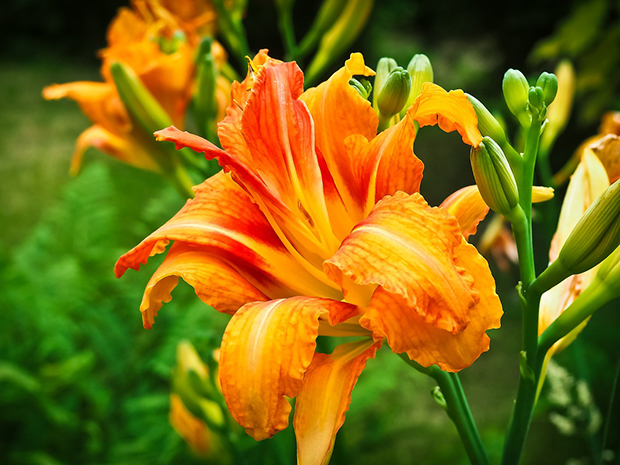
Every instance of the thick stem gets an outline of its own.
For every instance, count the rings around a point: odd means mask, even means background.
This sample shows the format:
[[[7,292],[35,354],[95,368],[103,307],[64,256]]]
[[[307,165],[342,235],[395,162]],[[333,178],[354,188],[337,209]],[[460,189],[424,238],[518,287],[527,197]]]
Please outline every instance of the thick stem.
[[[520,211],[511,219],[519,256],[521,282],[519,289],[522,314],[522,352],[526,358],[522,361],[520,381],[514,407],[509,426],[504,447],[503,465],[515,465],[519,463],[522,450],[529,428],[535,403],[537,382],[540,371],[538,360],[538,329],[539,309],[541,294],[534,289],[530,290],[530,286],[536,277],[533,250],[531,213],[532,209],[532,190],[536,160],[539,144],[541,123],[538,119],[534,118],[527,132],[523,161],[523,175],[519,180]]]
[[[457,430],[471,463],[475,465],[488,465],[489,463],[484,446],[481,439],[475,422],[458,376],[456,373],[448,373],[443,371],[436,366],[424,367],[411,360],[404,353],[399,356],[409,365],[419,371],[433,378],[437,383],[445,400],[446,404],[445,408],[448,415],[453,422]]]

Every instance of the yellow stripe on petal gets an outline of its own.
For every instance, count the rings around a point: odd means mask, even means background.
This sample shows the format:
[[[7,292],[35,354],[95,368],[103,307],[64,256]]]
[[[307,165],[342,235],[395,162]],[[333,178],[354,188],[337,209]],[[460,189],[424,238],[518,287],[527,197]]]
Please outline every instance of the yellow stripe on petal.
[[[470,323],[456,334],[425,322],[419,315],[415,308],[400,296],[380,288],[375,293],[368,310],[360,319],[360,324],[373,332],[377,340],[386,338],[393,351],[397,353],[406,352],[410,358],[424,366],[437,365],[443,370],[453,372],[461,370],[469,366],[484,352],[488,350],[490,341],[485,331],[500,327],[500,319],[503,313],[499,299],[495,292],[495,284],[487,263],[474,247],[464,240],[455,251],[456,265],[465,269],[472,276],[474,289],[479,294],[479,300],[469,311]]]
[[[344,422],[351,399],[351,393],[368,359],[373,358],[381,344],[370,341],[340,344],[331,355],[316,353],[305,375],[302,388],[298,395],[295,408],[294,425],[297,442],[298,465],[320,465],[327,464],[331,456],[336,434]]]
[[[446,132],[457,130],[466,144],[476,147],[482,142],[482,137],[478,129],[478,121],[475,111],[462,90],[446,91],[438,85],[431,83],[423,83],[422,92],[408,112],[413,120],[417,121],[421,127],[438,124],[441,129]]]
[[[221,350],[220,373],[222,392],[232,416],[255,439],[260,440],[270,437],[287,426],[291,407],[286,398],[295,396],[300,390],[304,375],[313,358],[319,327],[319,317],[326,316],[334,324],[340,323],[357,314],[358,310],[355,306],[334,300],[305,297],[294,298],[247,304],[233,316],[224,334]]]
[[[471,185],[463,188],[455,192],[445,199],[440,206],[447,211],[457,219],[463,235],[465,239],[476,233],[478,224],[485,218],[489,210],[489,208],[482,198],[476,185]]]
[[[377,204],[367,219],[360,223],[344,241],[336,254],[324,263],[327,275],[342,286],[347,300],[365,307],[369,302],[352,299],[350,294],[359,290],[349,288],[346,278],[358,286],[371,290],[378,285],[387,291],[401,296],[428,323],[453,333],[461,331],[470,322],[469,309],[479,301],[471,275],[455,260],[455,249],[460,246],[463,236],[455,218],[442,209],[430,207],[419,194],[408,195],[399,191],[392,197],[386,197]]]

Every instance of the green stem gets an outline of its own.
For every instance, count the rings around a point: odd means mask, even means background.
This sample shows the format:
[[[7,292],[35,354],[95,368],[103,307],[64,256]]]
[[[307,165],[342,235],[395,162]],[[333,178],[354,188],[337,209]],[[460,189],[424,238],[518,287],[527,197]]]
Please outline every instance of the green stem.
[[[548,238],[550,239],[555,231],[559,214],[557,201],[555,196],[539,206],[543,209],[543,222]],[[544,186],[555,188],[555,185],[548,154],[541,149],[538,157],[537,166],[540,180]]]
[[[559,340],[567,335],[607,302],[615,297],[608,289],[606,285],[593,281],[579,296],[541,335],[539,339],[540,350],[545,352],[549,349]]]
[[[184,167],[179,161],[172,163],[171,170],[164,173],[165,176],[169,181],[177,190],[181,196],[187,199],[195,197],[195,194],[192,188],[194,184]]]
[[[386,116],[379,112],[379,123],[377,131],[379,133],[390,127],[393,116]]]
[[[436,366],[423,367],[414,361],[410,360],[404,353],[399,356],[409,365],[419,371],[433,378],[438,384],[446,403],[445,407],[448,415],[453,422],[457,430],[471,463],[475,465],[488,465],[489,461],[475,422],[458,376],[456,373],[448,373],[443,371]]]
[[[520,208],[511,220],[519,256],[521,282],[519,288],[522,316],[522,352],[525,356],[525,366],[521,366],[521,375],[514,407],[510,421],[504,447],[503,465],[518,465],[531,421],[536,398],[536,388],[540,370],[538,360],[538,324],[540,299],[542,294],[535,289],[529,289],[536,277],[533,250],[531,213],[532,209],[532,189],[541,128],[541,122],[534,118],[527,132],[523,160],[523,174],[518,181],[519,183]]]

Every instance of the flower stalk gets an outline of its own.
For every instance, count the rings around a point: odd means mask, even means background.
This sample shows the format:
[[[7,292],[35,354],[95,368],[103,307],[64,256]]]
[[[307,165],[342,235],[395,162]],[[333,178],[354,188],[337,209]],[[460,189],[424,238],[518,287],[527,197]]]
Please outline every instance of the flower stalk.
[[[433,378],[438,384],[446,412],[454,424],[457,430],[471,463],[475,465],[488,465],[489,461],[477,427],[458,376],[458,374],[445,372],[435,365],[428,367],[424,367],[412,360],[405,354],[398,355],[410,366],[420,372]]]

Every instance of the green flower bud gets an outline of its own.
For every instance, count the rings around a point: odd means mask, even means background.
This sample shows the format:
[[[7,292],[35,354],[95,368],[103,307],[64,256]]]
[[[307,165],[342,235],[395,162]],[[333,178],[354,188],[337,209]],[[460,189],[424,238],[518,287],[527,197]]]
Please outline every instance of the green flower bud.
[[[527,109],[529,86],[526,78],[519,70],[509,69],[505,74],[503,79],[502,86],[504,97],[507,105],[512,114],[518,118],[522,126],[528,127],[530,123]]]
[[[211,49],[212,42],[211,38],[207,38],[201,43],[197,60],[197,69],[196,90],[194,95],[193,104],[194,113],[200,133],[212,140],[217,131],[215,125],[218,109],[216,94],[219,71],[215,62]]]
[[[465,94],[472,105],[476,113],[478,120],[478,128],[483,136],[487,136],[496,141],[499,145],[503,145],[506,141],[506,135],[501,125],[497,120],[481,102],[469,94]]]
[[[597,272],[596,279],[605,285],[617,295],[620,295],[620,247],[618,247],[602,262]]]
[[[387,80],[388,77],[393,70],[398,67],[397,62],[393,59],[388,57],[384,57],[379,60],[377,65],[375,78],[374,79],[374,83],[373,106],[377,111],[378,107],[378,98],[383,86]]]
[[[372,86],[368,80],[364,79],[357,79],[353,78],[349,80],[349,85],[356,89],[361,96],[367,100],[370,95],[372,90]]]
[[[551,73],[543,72],[539,77],[537,81],[536,86],[542,88],[544,95],[544,103],[548,106],[552,103],[556,96],[558,91],[558,80],[556,76]]]
[[[403,109],[408,99],[412,84],[411,77],[408,72],[401,67],[396,67],[389,75],[379,92],[377,104],[381,116],[386,117],[392,117]]]
[[[479,147],[472,147],[470,155],[470,159],[475,180],[481,195],[487,205],[496,212],[506,216],[510,214],[518,204],[519,198],[517,185],[513,174],[509,164],[504,154],[498,144],[489,137],[484,137],[482,142]]]
[[[620,244],[620,182],[616,181],[599,196],[585,212],[565,242],[556,261],[561,263],[562,267],[571,274],[580,274],[594,267],[611,254]]]
[[[400,115],[403,116],[414,101],[421,93],[423,84],[427,82],[433,82],[433,71],[431,63],[428,57],[423,54],[417,54],[412,57],[407,67],[407,70],[411,77],[412,81],[411,91],[410,92],[409,97],[405,106]]]
[[[544,93],[542,88],[538,87],[530,87],[528,94],[528,102],[530,106],[538,112],[543,109],[544,101]]]
[[[121,63],[117,62],[111,65],[110,70],[119,95],[130,115],[149,135],[156,131],[171,125],[172,121],[167,113],[144,85],[136,73],[129,67]]]

